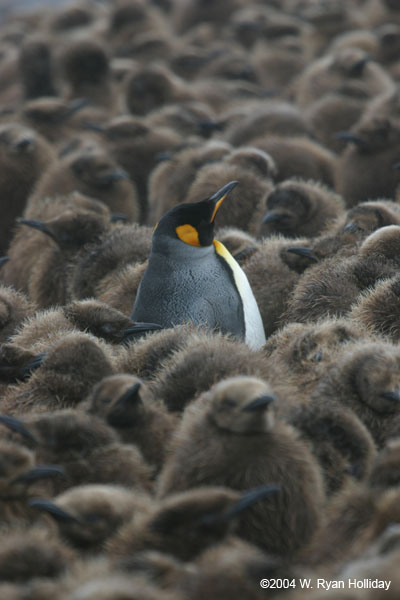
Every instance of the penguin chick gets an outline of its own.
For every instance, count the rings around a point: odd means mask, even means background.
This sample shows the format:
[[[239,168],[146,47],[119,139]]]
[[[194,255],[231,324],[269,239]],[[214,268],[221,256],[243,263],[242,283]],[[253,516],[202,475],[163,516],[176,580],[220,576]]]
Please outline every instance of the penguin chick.
[[[307,180],[311,179],[333,187],[334,181],[334,171],[336,159],[335,155],[322,145],[305,137],[282,137],[277,135],[273,136],[261,137],[253,139],[252,144],[272,156],[276,164],[277,172],[277,176],[276,180],[280,182],[294,177],[298,177]]]
[[[222,378],[238,375],[244,375],[265,377],[268,371],[265,358],[260,352],[252,351],[243,343],[219,334],[210,335],[209,332],[197,332],[188,337],[188,343],[171,354],[168,347],[169,358],[164,359],[155,374],[155,380],[151,386],[155,397],[161,398],[170,411],[179,412],[200,394],[208,390]],[[178,337],[178,342],[184,332],[182,330]],[[150,336],[149,344],[153,341]],[[157,341],[155,341],[157,351]]]
[[[197,100],[195,96],[188,88],[183,80],[163,66],[150,64],[138,69],[126,82],[126,104],[129,112],[135,115],[144,115],[167,104],[178,103],[183,103],[187,101]]]
[[[23,234],[15,238],[10,252],[13,262],[20,261],[24,262],[27,269],[30,264],[29,277],[26,286],[29,297],[41,308],[65,304],[67,300],[67,279],[65,274],[78,251],[86,244],[94,241],[110,227],[109,219],[102,215],[76,210],[74,211],[67,211],[56,217],[47,221],[27,219],[18,219],[19,224],[28,226],[43,233],[41,245],[33,238],[33,243],[24,245]]]
[[[367,342],[374,341],[374,337],[351,320],[330,318],[318,321],[314,323],[290,323],[277,331],[269,338],[262,351],[268,359],[268,380],[274,385],[274,390],[289,399],[285,405],[285,411],[288,407],[296,409],[302,400],[301,406],[308,402],[309,397],[314,388],[325,374],[328,364],[340,357],[341,353],[354,343],[363,341]]]
[[[347,211],[344,227],[348,230],[354,227],[362,232],[371,233],[379,228],[391,225],[400,225],[400,205],[396,202],[385,200],[374,200],[360,203]]]
[[[286,419],[300,434],[301,438],[310,443],[313,455],[319,461],[324,477],[327,496],[337,493],[353,478],[361,481],[365,481],[371,469],[372,462],[375,455],[375,445],[371,436],[367,429],[352,411],[341,406],[312,401],[290,410]]]
[[[44,529],[44,528],[32,528],[3,532],[0,554],[0,580],[10,582],[25,584],[36,578],[42,578],[46,580],[56,580],[68,570],[76,558],[75,553],[63,544],[53,535]]]
[[[279,232],[286,237],[317,237],[335,219],[344,214],[344,203],[341,197],[319,183],[294,179],[285,181],[277,185],[268,195],[266,201],[267,211],[262,220],[263,225],[261,231],[264,236]]]
[[[116,534],[121,527],[137,513],[147,509],[148,499],[138,493],[134,493],[122,487],[107,485],[93,484],[73,487],[56,497],[51,501],[39,498],[32,499],[29,503],[31,507],[49,515],[57,524],[61,538],[74,548],[83,552],[99,552],[108,538]]]
[[[35,311],[35,307],[28,299],[25,295],[8,286],[0,285],[0,343],[6,342],[26,318],[33,317]]]
[[[175,205],[185,201],[188,192],[200,168],[206,165],[219,161],[232,150],[231,146],[225,142],[212,140],[199,145],[179,150],[172,155],[171,160],[164,161],[154,168],[149,179],[149,210],[148,223],[156,223],[166,211],[172,209]]]
[[[330,92],[338,92],[346,96],[354,96],[371,98],[386,90],[392,89],[394,84],[391,78],[384,68],[373,61],[365,52],[358,48],[352,47],[338,50],[313,61],[299,76],[294,84],[296,104],[301,107],[305,107]]]
[[[349,318],[360,324],[373,334],[384,336],[390,342],[397,344],[400,340],[400,315],[398,311],[398,305],[400,293],[400,277],[397,275],[379,283],[372,289],[361,294],[358,301],[353,307],[349,314]]]
[[[400,242],[400,227],[393,225],[378,229],[366,238],[359,248],[357,255],[344,258],[338,260],[335,256],[312,267],[305,273],[294,290],[285,315],[286,321],[306,322],[329,316],[341,316],[350,311],[352,305],[358,298],[359,294],[381,280],[396,274],[398,269],[398,261],[397,254]]]
[[[68,101],[62,98],[46,96],[25,102],[21,110],[21,118],[27,125],[40,133],[45,138],[53,144],[57,146],[76,135],[78,126],[74,121],[74,117],[80,110],[88,105],[88,101],[84,99],[80,99],[73,101]]]
[[[265,331],[267,337],[273,333],[279,326],[281,317],[284,312],[288,302],[290,293],[299,280],[301,273],[314,262],[305,257],[291,254],[286,250],[295,243],[285,238],[272,236],[263,240],[258,244],[258,248],[244,264],[243,269],[249,281],[259,307]],[[297,239],[296,244],[309,246],[309,241]]]
[[[222,206],[218,214],[219,225],[238,227],[254,235],[258,234],[261,217],[265,210],[265,201],[267,196],[272,190],[272,183],[270,178],[275,174],[275,166],[272,158],[260,150],[249,147],[242,147],[226,156],[218,163],[203,166],[199,171],[188,192],[186,202],[195,202],[212,194],[213,190],[220,188],[223,183],[228,180],[240,180],[240,186],[232,191],[229,201],[229,205]]]
[[[104,202],[113,213],[123,214],[129,220],[136,221],[140,212],[134,183],[130,181],[127,175],[115,162],[108,153],[99,148],[83,148],[67,155],[44,172],[27,204],[27,211],[32,211],[43,197],[67,194],[76,190],[88,196]]]
[[[167,212],[160,220],[154,232],[151,252],[148,265],[140,284],[131,316],[132,320],[152,322],[168,327],[189,321],[204,325],[210,329],[216,329],[244,340],[252,348],[260,348],[265,342],[265,335],[259,310],[247,279],[240,267],[222,244],[214,239],[214,218],[222,202],[237,183],[234,181],[227,184],[206,200],[194,203],[184,203]],[[221,290],[225,301],[221,304]],[[218,299],[214,293],[218,288]]]
[[[398,415],[400,408],[400,380],[399,375],[400,355],[396,346],[385,342],[367,344],[360,342],[352,347],[329,366],[324,376],[314,390],[312,398],[341,404],[351,409],[366,426],[379,447],[383,445],[394,425],[399,422]]]
[[[51,30],[58,32],[69,32],[71,29],[88,26],[92,23],[94,16],[93,12],[90,10],[89,6],[80,6],[77,4],[73,4],[65,7],[62,7],[56,11],[54,15],[52,15],[50,26]]]
[[[72,298],[81,299],[97,296],[100,283],[109,276],[130,264],[144,263],[150,254],[152,239],[152,229],[138,224],[133,224],[115,228],[105,233],[97,242],[81,250],[75,261],[68,278],[69,292]]]
[[[250,511],[252,507],[280,493],[277,487],[265,485],[243,493],[220,486],[211,485],[173,494],[154,505],[149,512],[138,514],[138,518],[124,526],[107,545],[107,550],[112,558],[123,557],[144,550],[154,550],[167,553],[184,561],[190,561],[204,550],[222,540],[232,532],[241,513]]]
[[[69,98],[85,98],[89,100],[94,104],[110,109],[113,107],[115,100],[113,97],[113,93],[111,81],[111,72],[108,58],[104,42],[100,43],[94,39],[74,40],[64,51],[60,57],[60,65],[66,79],[70,87],[68,94]]]
[[[136,377],[131,375],[119,374],[105,378],[94,387],[87,398],[88,412],[102,418],[115,429],[124,443],[133,443],[139,448],[147,462],[159,470],[162,466],[166,457],[169,440],[177,424],[177,419],[167,411],[164,405],[153,398],[150,390],[146,384]]]
[[[54,158],[54,152],[50,144],[43,138],[32,130],[17,123],[5,123],[0,126],[0,162],[2,175],[0,186],[0,193],[2,200],[2,215],[0,231],[0,254],[4,255],[12,238],[12,227],[16,218],[22,214],[29,195],[42,173],[52,162]]]
[[[340,134],[344,139],[351,143],[338,158],[335,169],[335,190],[344,197],[347,206],[351,207],[360,202],[382,198],[393,198],[395,190],[400,180],[399,171],[393,168],[398,160],[400,145],[400,124],[390,119],[377,117],[366,120],[361,120],[348,132]]]
[[[135,300],[139,287],[148,263],[137,263],[133,265],[129,265],[117,271],[111,273],[107,276],[103,278],[97,287],[96,292],[98,299],[108,304],[119,311],[128,316],[131,312],[132,306],[132,300]],[[148,329],[162,328],[163,326],[151,327],[156,324],[149,324],[151,325]]]
[[[368,479],[370,486],[381,490],[391,487],[398,487],[400,483],[399,471],[400,457],[400,443],[398,439],[391,439],[381,450],[373,462],[371,472]]]
[[[10,388],[7,393],[2,399],[2,410],[11,414],[21,414],[31,411],[42,412],[52,408],[60,408],[75,405],[83,400],[91,387],[107,374],[112,374],[113,370],[109,357],[105,353],[103,348],[94,337],[83,333],[70,333],[64,337],[51,347],[48,354],[42,360],[42,364],[27,382],[16,387]]]
[[[145,462],[139,450],[132,445],[121,444],[114,430],[97,417],[70,409],[65,409],[39,414],[32,414],[25,418],[23,424],[19,419],[12,418],[16,425],[8,418],[0,422],[16,431],[13,436],[23,436],[24,443],[34,447],[38,461],[47,463],[56,460],[63,469],[63,474],[58,476],[53,485],[56,495],[71,487],[89,483],[121,485],[147,492],[151,490],[151,469]],[[42,492],[42,496],[49,495]]]
[[[54,84],[52,50],[51,41],[42,36],[27,36],[23,41],[19,51],[18,66],[25,99],[32,99],[42,97],[49,97],[58,95]]]
[[[30,509],[27,505],[27,500],[36,494],[52,493],[53,489],[51,480],[60,476],[63,472],[61,467],[52,465],[42,465],[36,462],[36,457],[32,451],[16,443],[1,439],[0,444],[0,495],[1,501],[0,520],[4,526],[17,520],[24,521],[33,521]]]
[[[247,487],[271,483],[280,487],[279,493],[252,507],[240,520],[238,532],[240,536],[274,554],[290,556],[301,548],[310,539],[318,525],[324,495],[320,470],[307,446],[299,439],[291,427],[275,419],[273,405],[275,399],[268,384],[257,378],[240,376],[223,380],[196,401],[185,411],[181,425],[177,430],[171,446],[171,453],[158,480],[158,493],[161,498],[174,491],[184,490],[203,485],[223,485],[239,490]]]

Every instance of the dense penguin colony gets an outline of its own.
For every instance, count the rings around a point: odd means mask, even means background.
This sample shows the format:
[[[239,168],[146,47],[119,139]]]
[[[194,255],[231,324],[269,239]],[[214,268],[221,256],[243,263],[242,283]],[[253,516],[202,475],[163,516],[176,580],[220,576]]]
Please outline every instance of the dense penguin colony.
[[[4,3],[0,32],[0,599],[12,600],[399,600],[400,591],[400,3],[396,0],[85,0],[74,3]],[[151,273],[154,242],[167,234],[178,260]],[[214,299],[207,313],[202,304],[205,279]],[[181,305],[194,317],[172,321]],[[246,326],[262,323],[260,337]],[[242,304],[245,278],[247,294],[252,306]],[[191,277],[190,293],[182,272]],[[160,323],[167,310],[172,320]]]

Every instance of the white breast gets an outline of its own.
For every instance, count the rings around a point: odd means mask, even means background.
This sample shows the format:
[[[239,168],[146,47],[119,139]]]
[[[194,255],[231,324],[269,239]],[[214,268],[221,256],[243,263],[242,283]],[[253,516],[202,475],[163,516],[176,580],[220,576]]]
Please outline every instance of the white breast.
[[[259,309],[246,275],[240,266],[222,243],[214,239],[214,245],[217,253],[223,257],[229,265],[232,271],[236,285],[242,299],[245,323],[245,342],[251,349],[256,350],[262,347],[266,341],[265,333],[263,324]]]

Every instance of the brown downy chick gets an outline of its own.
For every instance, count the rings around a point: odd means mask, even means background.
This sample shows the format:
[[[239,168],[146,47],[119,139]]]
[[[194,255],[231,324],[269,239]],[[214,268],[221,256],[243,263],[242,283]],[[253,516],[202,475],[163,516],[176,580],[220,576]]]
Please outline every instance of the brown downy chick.
[[[261,233],[265,236],[279,233],[287,237],[318,237],[333,221],[344,213],[344,203],[341,197],[326,187],[316,182],[298,180],[294,179],[285,181],[277,185],[269,194],[266,200],[267,211],[262,220]]]
[[[344,224],[345,229],[349,229],[353,228],[357,229],[364,234],[364,232],[368,235],[381,227],[385,227],[391,225],[400,225],[400,204],[389,200],[376,200],[374,201],[363,202],[348,210],[346,214],[346,218]]]
[[[0,255],[4,255],[12,238],[12,227],[16,218],[22,214],[29,195],[44,170],[52,163],[54,156],[53,149],[47,141],[34,131],[16,123],[7,123],[0,126],[0,160],[2,176],[0,186],[0,195],[2,199],[2,214],[0,232]]]
[[[340,156],[337,161],[335,169],[335,190],[344,197],[347,206],[351,207],[359,203],[379,198],[393,198],[396,188],[400,181],[399,171],[393,167],[398,161],[400,149],[400,124],[386,118],[377,117],[367,120],[361,120],[350,131],[340,134],[343,139],[351,143]]]
[[[72,29],[89,26],[92,22],[95,15],[86,2],[83,7],[76,3],[72,3],[64,7],[62,6],[52,13],[49,27],[53,31],[60,33],[70,33]]]
[[[91,101],[95,105],[103,106],[108,109],[112,109],[115,105],[115,98],[113,94],[109,61],[105,48],[105,44],[92,39],[74,41],[66,48],[60,57],[61,68],[68,83],[70,88],[68,94],[68,98],[84,98]]]
[[[248,510],[240,520],[238,535],[277,555],[291,556],[309,541],[318,525],[324,496],[320,470],[306,444],[300,441],[291,427],[275,419],[273,404],[276,400],[269,385],[257,378],[239,376],[224,380],[202,396],[186,410],[181,425],[177,430],[172,443],[171,454],[158,480],[158,495],[164,497],[173,491],[184,490],[204,485],[224,485],[240,491],[249,487],[271,484],[279,486],[279,492]]]
[[[207,2],[205,3],[200,0],[193,0],[188,3],[181,0],[178,0],[174,3],[172,17],[175,28],[178,32],[183,33],[201,23],[210,23],[215,26],[219,27],[225,25],[236,10],[242,6],[239,0],[230,0],[226,2],[218,0],[212,3]]]
[[[121,487],[110,485],[93,484],[73,487],[51,500],[36,498],[29,501],[30,507],[49,515],[57,524],[61,538],[74,548],[80,551],[93,553],[101,551],[107,539],[116,534],[121,527],[135,516],[139,512],[148,510],[149,498]]]
[[[291,409],[285,419],[299,432],[302,439],[310,444],[314,457],[318,460],[324,477],[325,487],[327,495],[338,493],[342,489],[353,479],[360,481],[365,481],[371,469],[371,465],[375,454],[375,445],[371,436],[367,429],[352,411],[343,407],[318,401],[312,401],[297,408]]]
[[[106,377],[94,387],[87,398],[88,412],[102,418],[117,431],[118,435],[124,443],[134,444],[139,448],[147,462],[160,470],[166,458],[169,441],[177,423],[176,417],[168,412],[163,404],[155,399],[147,385],[138,378],[131,375],[118,374],[110,377]]]
[[[173,412],[180,412],[201,393],[206,391],[223,378],[241,375],[264,377],[267,371],[267,365],[265,359],[259,351],[252,351],[243,343],[221,334],[210,335],[206,333],[197,333],[197,343],[192,345],[193,339],[190,340],[190,344],[175,352],[167,359],[162,364],[151,387],[155,396],[163,401],[169,410]]]
[[[37,131],[50,142],[58,146],[77,133],[78,125],[74,121],[74,117],[79,111],[87,106],[88,101],[84,99],[80,99],[73,101],[68,101],[64,99],[55,97],[45,97],[32,100],[25,103],[21,110],[21,119],[30,127]]]
[[[391,344],[382,342],[366,344],[362,342],[353,346],[328,367],[326,373],[314,390],[312,397],[317,401],[327,401],[333,403],[339,403],[351,409],[367,427],[379,448],[383,445],[392,430],[398,428],[400,407],[400,379],[399,375],[400,353],[397,347]]]
[[[152,228],[133,224],[116,228],[102,236],[97,243],[83,249],[77,257],[68,278],[69,293],[73,299],[82,299],[97,296],[99,286],[104,279],[130,264],[145,263],[150,253],[152,238]]]
[[[268,379],[273,385],[276,392],[285,396],[287,401],[283,409],[294,408],[308,402],[310,394],[326,372],[327,366],[341,355],[348,347],[357,342],[362,341],[368,342],[374,339],[368,332],[350,320],[333,318],[319,321],[315,323],[290,323],[277,331],[268,339],[263,349],[268,361]]]
[[[385,69],[378,64],[373,62],[369,56],[359,48],[352,47],[339,50],[326,55],[319,59],[315,60],[302,72],[294,83],[295,102],[302,107],[306,107],[313,102],[325,95],[334,92],[353,97],[371,98],[387,90],[392,89],[394,85],[393,81]]]
[[[76,405],[84,399],[91,387],[107,374],[112,374],[113,370],[110,359],[106,354],[102,345],[92,335],[81,333],[72,333],[67,335],[50,348],[48,354],[42,357],[42,363],[28,381],[18,386],[9,388],[6,395],[2,399],[2,410],[11,414],[23,414],[30,411],[39,412]]]
[[[304,239],[294,241],[278,236],[272,236],[259,243],[256,251],[243,263],[243,269],[248,279],[257,302],[263,322],[265,333],[268,338],[279,326],[281,317],[287,307],[290,293],[298,282],[303,271],[314,263],[314,259],[292,254],[287,251],[292,245],[309,246],[309,241]]]
[[[188,192],[199,170],[205,165],[221,161],[223,157],[231,152],[231,146],[225,142],[212,140],[190,148],[185,148],[173,154],[170,160],[162,161],[152,172],[149,181],[149,210],[148,223],[155,224],[164,213],[178,204],[185,201]]]
[[[147,266],[147,261],[144,263],[138,263],[124,267],[116,271],[111,273],[100,281],[96,289],[96,294],[99,299],[127,316],[131,314],[132,310],[132,303],[135,299],[138,292],[139,286]]]
[[[16,330],[26,318],[33,317],[36,308],[28,299],[25,295],[17,291],[11,287],[0,285],[0,343],[4,343],[6,341],[14,334]]]
[[[85,484],[110,484],[133,488],[146,492],[151,491],[151,470],[138,449],[132,445],[121,444],[116,433],[101,419],[77,410],[66,409],[39,414],[32,414],[25,417],[23,422],[15,417],[1,415],[0,421],[12,431],[12,437],[35,449],[37,461],[49,463],[56,460],[63,469],[62,475],[58,475],[53,484],[56,495],[72,487]],[[43,491],[41,496],[49,496],[49,492]]]
[[[2,543],[0,551],[0,581],[17,583],[28,587],[29,583],[36,578],[46,582],[51,580],[55,581],[69,569],[77,558],[76,554],[59,540],[50,532],[38,527],[31,527],[2,533]],[[8,600],[8,596],[4,596],[4,600]],[[21,600],[22,595],[17,598]]]
[[[164,67],[156,64],[151,64],[138,69],[133,73],[126,83],[126,105],[130,113],[134,115],[146,115],[152,111],[161,107],[167,104],[181,103],[197,99],[193,92],[189,90],[182,79]]]
[[[42,198],[48,196],[57,196],[77,191],[90,197],[102,201],[108,206],[112,213],[122,214],[129,220],[134,221],[138,219],[139,209],[137,195],[134,184],[109,154],[99,147],[84,147],[74,152],[68,154],[48,168],[43,174],[27,204],[27,211],[32,211]]]
[[[334,182],[335,155],[322,145],[305,137],[294,137],[269,136],[253,139],[252,144],[267,153],[271,155],[276,164],[277,170],[277,175],[276,180],[280,182],[294,177],[298,177],[309,181],[309,179],[320,182],[332,187]]]
[[[181,134],[174,130],[165,126],[158,126],[148,123],[141,118],[128,115],[122,115],[115,118],[100,127],[99,133],[104,137],[112,154],[118,163],[123,167],[137,187],[140,206],[140,221],[146,223],[148,207],[148,179],[152,170],[156,167],[161,157],[180,145],[183,141]]]
[[[395,275],[398,270],[398,252],[400,245],[400,226],[392,225],[377,230],[367,237],[360,246],[356,255],[345,258],[331,257],[310,268],[303,276],[294,290],[284,317],[287,322],[293,321],[302,322],[314,321],[320,318],[332,316],[343,316],[351,310],[352,304],[356,302],[360,293],[375,285],[381,280]]]
[[[40,308],[45,308],[56,305],[64,305],[68,299],[66,271],[73,262],[78,251],[86,244],[96,241],[110,226],[110,220],[102,215],[76,210],[63,213],[53,219],[46,221],[26,219],[19,219],[19,224],[28,226],[43,233],[41,247],[26,244],[23,248],[23,233],[19,237],[18,241],[14,239],[13,248],[10,252],[11,260],[17,262],[21,261],[25,263],[25,269],[29,268],[29,278],[25,285],[29,297]],[[15,256],[20,248],[20,256]]]
[[[235,146],[251,145],[254,139],[259,138],[262,133],[265,136],[269,135],[290,136],[288,137],[306,135],[309,133],[309,128],[298,108],[294,105],[288,102],[271,100],[264,102],[260,105],[248,106],[248,110],[244,110],[241,119],[232,119],[232,122],[227,124],[226,130],[223,136],[226,141]]]
[[[25,98],[26,100],[42,97],[49,97],[57,95],[54,80],[52,50],[52,44],[50,39],[47,39],[42,36],[28,36],[23,42],[19,51],[18,67]]]
[[[242,513],[247,514],[253,507],[280,493],[278,487],[266,485],[242,492],[223,487],[211,485],[173,494],[155,504],[150,510],[142,514],[122,528],[107,545],[108,552],[114,558],[121,558],[145,550],[154,550],[170,554],[183,561],[190,561],[202,552],[227,537],[233,531]]]
[[[400,474],[399,470],[400,460],[400,442],[398,438],[395,438],[390,440],[375,458],[371,472],[368,480],[371,487],[379,489],[385,489],[391,487],[398,487],[400,484]]]
[[[177,132],[183,136],[199,136],[203,138],[210,138],[215,131],[220,131],[222,127],[221,123],[216,120],[216,115],[207,104],[193,101],[184,103],[169,104],[154,111],[147,117],[146,123],[153,127],[167,127]]]
[[[38,494],[53,494],[53,480],[55,488],[57,486],[56,479],[62,477],[63,469],[59,466],[39,464],[33,452],[17,443],[1,439],[0,444],[0,497],[1,501],[0,520],[3,526],[10,525],[17,520],[32,522],[34,517],[27,503],[29,499]]]
[[[361,295],[357,303],[353,307],[349,315],[349,318],[364,327],[373,334],[383,336],[389,341],[395,344],[399,343],[400,339],[400,313],[399,309],[400,287],[400,276],[397,275],[377,284],[372,290],[368,290]]]
[[[273,190],[271,178],[275,175],[275,164],[269,155],[255,148],[247,147],[242,147],[226,156],[218,163],[203,166],[199,171],[188,192],[185,202],[197,202],[211,195],[213,190],[221,187],[225,181],[234,180],[239,181],[240,185],[230,193],[229,206],[222,206],[218,216],[220,225],[227,226],[239,227],[254,235],[259,233],[261,219],[266,207],[266,197]]]
[[[398,123],[400,119],[400,87],[398,84],[394,89],[380,94],[369,101],[362,116],[362,121],[366,121],[376,119],[382,119],[386,118]]]

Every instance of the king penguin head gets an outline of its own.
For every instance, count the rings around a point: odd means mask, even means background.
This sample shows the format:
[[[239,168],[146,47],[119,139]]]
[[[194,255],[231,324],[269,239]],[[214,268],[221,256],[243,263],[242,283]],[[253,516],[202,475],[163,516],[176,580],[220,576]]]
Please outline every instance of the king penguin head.
[[[238,181],[231,181],[210,197],[199,202],[193,203],[182,203],[165,213],[156,226],[153,236],[153,240],[161,236],[167,236],[192,246],[203,247],[211,246],[214,239],[214,219],[222,203],[231,190],[238,184]]]

